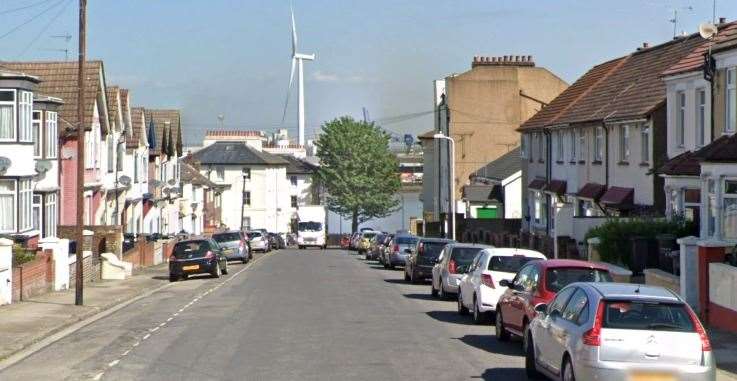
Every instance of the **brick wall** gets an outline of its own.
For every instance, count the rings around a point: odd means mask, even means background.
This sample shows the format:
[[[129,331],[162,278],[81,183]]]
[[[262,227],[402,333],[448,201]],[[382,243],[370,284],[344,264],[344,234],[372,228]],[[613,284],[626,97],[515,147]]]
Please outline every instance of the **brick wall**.
[[[154,265],[154,242],[147,242],[143,239],[140,239],[133,247],[133,248],[124,253],[121,260],[132,263],[135,269]]]
[[[38,252],[34,260],[23,264],[12,269],[13,281],[12,300],[19,301],[30,297],[48,292],[53,288],[54,276],[54,267],[53,254],[51,250],[42,252]]]
[[[119,257],[122,253],[123,229],[121,225],[109,226],[101,225],[99,226],[85,226],[84,229],[89,230],[93,232],[91,248],[84,248],[92,251],[95,256],[99,256],[102,252],[109,252],[114,254]],[[76,241],[77,237],[76,227],[69,225],[58,226],[58,234],[59,238],[65,238]]]
[[[94,255],[90,255],[83,259],[83,280],[85,283],[99,281],[101,278],[100,261],[99,257]],[[69,268],[69,284],[72,289],[76,283],[76,262],[74,263],[70,263]]]

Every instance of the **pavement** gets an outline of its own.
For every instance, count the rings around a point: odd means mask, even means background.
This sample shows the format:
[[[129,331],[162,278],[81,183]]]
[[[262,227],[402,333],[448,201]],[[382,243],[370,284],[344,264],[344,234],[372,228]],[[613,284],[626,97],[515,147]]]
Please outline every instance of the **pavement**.
[[[489,380],[524,380],[524,358],[519,342],[501,343],[495,340],[492,327],[473,325],[469,317],[460,317],[455,310],[455,303],[431,298],[428,285],[415,285],[404,282],[402,272],[389,270],[338,250],[283,250],[261,255],[247,265],[230,263],[230,274],[218,279],[199,277],[171,284],[155,269],[124,282],[168,286],[141,298],[141,288],[126,285],[127,290],[137,289],[139,297],[115,312],[84,325],[0,372],[1,380],[240,380],[244,379],[293,380],[338,380],[417,379],[458,380],[471,378]],[[40,314],[29,320],[26,327],[36,327]],[[6,346],[4,333],[0,333],[0,348]],[[15,330],[20,317],[15,317],[10,330]],[[3,328],[6,323],[4,306],[1,310]],[[724,372],[718,379],[729,380]]]

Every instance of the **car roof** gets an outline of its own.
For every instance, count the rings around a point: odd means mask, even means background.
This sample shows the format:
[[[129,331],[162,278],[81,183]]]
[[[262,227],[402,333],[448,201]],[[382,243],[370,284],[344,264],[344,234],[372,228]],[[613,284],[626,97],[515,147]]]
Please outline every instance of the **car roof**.
[[[451,244],[453,248],[473,248],[488,249],[492,249],[495,247],[494,246],[482,244],[470,243],[460,243],[456,242]]]
[[[218,231],[213,233],[213,235],[219,234],[236,233],[240,233],[240,231],[238,230],[226,230],[224,231]]]
[[[683,302],[678,296],[670,290],[663,287],[647,285],[627,283],[601,282],[586,282],[582,283],[574,283],[571,285],[577,285],[581,287],[587,287],[596,292],[604,299],[613,300],[623,299],[626,300],[645,300],[665,302]]]
[[[176,242],[176,244],[185,243],[197,242],[202,241],[208,241],[212,238],[208,237],[202,236],[195,236],[197,237],[192,237]]]
[[[454,240],[445,238],[439,238],[423,237],[419,237],[419,241],[424,242],[436,242],[453,243],[457,243]]]
[[[485,250],[489,251],[491,255],[502,256],[513,256],[520,255],[533,258],[546,259],[545,255],[537,251],[527,249],[513,248],[501,248],[491,247]]]
[[[541,267],[546,268],[589,268],[606,271],[608,272],[609,270],[605,265],[599,264],[591,262],[579,260],[565,259],[550,259],[543,261],[537,262]]]

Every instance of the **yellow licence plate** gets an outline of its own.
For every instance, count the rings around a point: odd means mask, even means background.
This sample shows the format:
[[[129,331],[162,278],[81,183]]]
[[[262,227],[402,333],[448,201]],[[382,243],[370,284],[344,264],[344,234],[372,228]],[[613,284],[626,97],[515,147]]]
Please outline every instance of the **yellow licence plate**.
[[[189,266],[184,266],[183,265],[182,270],[187,271],[193,270],[197,270],[199,269],[199,265],[191,265]]]
[[[674,375],[668,373],[652,372],[633,372],[630,376],[629,380],[632,381],[675,381],[676,379]]]

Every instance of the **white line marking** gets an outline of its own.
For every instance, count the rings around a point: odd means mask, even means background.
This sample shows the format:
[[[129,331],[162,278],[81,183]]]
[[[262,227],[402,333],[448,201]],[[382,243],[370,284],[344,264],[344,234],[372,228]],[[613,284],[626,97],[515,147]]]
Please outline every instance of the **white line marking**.
[[[167,322],[169,322],[173,320],[173,317],[169,317],[167,320]]]
[[[162,327],[166,325],[166,322],[162,322],[159,326],[160,327]]]
[[[131,346],[134,348],[138,346],[139,344],[140,346],[140,342],[136,342]]]
[[[150,334],[146,334],[142,339],[142,340],[146,340],[147,339],[151,336]]]
[[[132,350],[128,349],[130,350],[127,350],[121,354],[121,357],[125,356]]]
[[[172,316],[176,316],[175,317],[179,315],[179,312],[174,313]]]
[[[158,327],[158,326],[154,328],[149,330],[149,331],[153,333],[153,332],[157,331],[160,327]]]
[[[93,380],[96,381],[100,380],[104,374],[104,372],[101,372],[99,373],[93,377]]]
[[[111,362],[108,365],[108,367],[113,367],[118,364],[120,360],[115,360]]]

